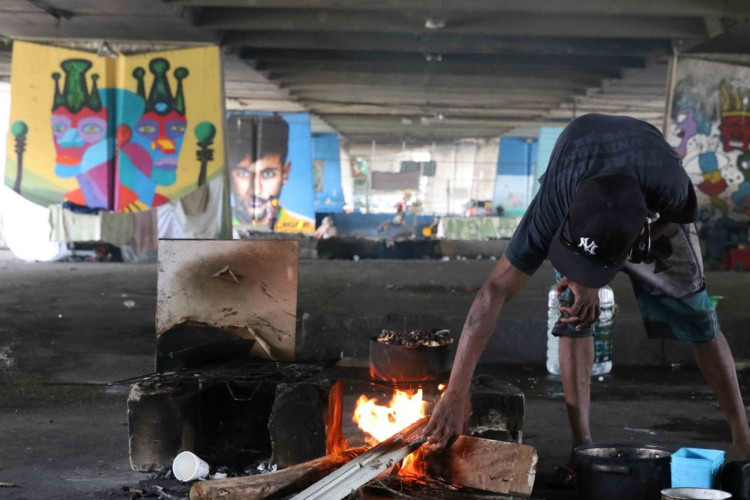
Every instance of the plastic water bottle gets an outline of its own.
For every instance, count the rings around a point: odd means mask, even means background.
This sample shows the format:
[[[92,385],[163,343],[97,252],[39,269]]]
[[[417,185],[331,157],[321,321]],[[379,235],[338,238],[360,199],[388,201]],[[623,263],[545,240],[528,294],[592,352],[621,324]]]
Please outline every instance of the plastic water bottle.
[[[614,322],[615,304],[613,290],[608,285],[599,289],[600,317],[593,325],[594,335],[594,362],[592,366],[592,376],[610,373],[612,366],[612,335],[614,331]],[[548,315],[547,356],[546,365],[549,373],[559,375],[560,371],[559,362],[559,337],[552,335],[552,331],[559,319],[560,314],[559,310],[560,306],[556,291],[556,286],[552,286],[548,295]]]
[[[612,368],[612,360],[614,324],[615,306],[614,292],[611,287],[606,286],[599,289],[600,316],[594,325],[594,362],[592,368],[592,375],[597,375],[609,373]]]

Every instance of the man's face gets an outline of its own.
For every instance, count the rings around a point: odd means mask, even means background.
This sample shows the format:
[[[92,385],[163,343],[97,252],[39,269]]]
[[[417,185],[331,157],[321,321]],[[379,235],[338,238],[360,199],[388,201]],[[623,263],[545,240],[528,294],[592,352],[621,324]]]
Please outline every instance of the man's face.
[[[280,196],[281,188],[288,179],[290,170],[290,162],[282,164],[280,154],[269,154],[253,162],[248,155],[242,161],[232,168],[232,183],[235,196],[235,210],[238,217],[243,223],[269,223],[273,211],[271,202]]]

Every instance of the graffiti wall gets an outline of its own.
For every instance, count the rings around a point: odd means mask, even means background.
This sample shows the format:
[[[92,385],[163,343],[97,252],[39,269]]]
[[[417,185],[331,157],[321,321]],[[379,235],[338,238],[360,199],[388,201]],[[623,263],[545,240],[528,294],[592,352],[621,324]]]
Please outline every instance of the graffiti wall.
[[[240,230],[295,232],[313,232],[315,228],[313,193],[313,171],[310,120],[309,115],[302,113],[276,114],[252,112],[231,112],[228,117],[227,128],[227,144],[232,193],[233,225]]]
[[[188,194],[221,172],[224,164],[222,118],[221,80],[218,48],[210,47],[106,58],[89,53],[16,41],[13,48],[11,124],[6,157],[5,184],[32,202],[45,206],[66,201],[90,207],[133,212],[157,207]]]
[[[471,217],[463,218],[443,217],[440,222],[438,235],[443,238],[457,240],[486,240],[510,238],[520,222],[521,217]]]
[[[313,155],[313,180],[315,212],[342,212],[344,203],[342,187],[340,154],[338,134],[332,133],[314,134],[312,139]]]
[[[746,221],[750,216],[750,68],[746,67],[697,59],[683,58],[678,62],[669,127],[666,135],[670,143],[682,158],[683,163],[695,186],[698,195],[702,221],[716,221],[723,218]]]

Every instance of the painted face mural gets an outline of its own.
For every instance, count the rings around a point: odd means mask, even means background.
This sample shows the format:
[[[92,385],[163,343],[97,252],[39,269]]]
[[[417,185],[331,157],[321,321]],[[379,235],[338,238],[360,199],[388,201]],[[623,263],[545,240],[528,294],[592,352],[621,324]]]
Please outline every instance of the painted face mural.
[[[167,73],[170,67],[169,62],[161,57],[150,61],[149,68],[154,77],[148,97],[145,92],[145,71],[142,67],[134,70],[133,75],[139,83],[137,93],[145,102],[145,110],[132,131],[132,142],[147,151],[151,160],[151,165],[136,165],[144,172],[149,171],[150,177],[156,185],[168,186],[174,184],[177,178],[177,166],[182,145],[187,126],[185,115],[185,101],[182,80],[188,76],[188,70],[182,66],[174,71],[174,76],[177,81],[176,94],[172,94]]]
[[[232,181],[235,198],[236,216],[244,223],[268,224],[277,210],[279,198],[283,184],[288,180],[291,165],[287,162],[283,163],[279,154],[268,154],[254,162],[247,156],[238,164],[232,168]]]
[[[719,88],[720,92],[721,106],[721,121],[719,128],[724,151],[747,151],[750,146],[750,98],[747,94],[743,95],[739,90],[732,92],[726,82],[722,81]]]
[[[97,86],[98,74],[92,74],[91,92],[89,92],[86,80],[86,72],[93,66],[90,61],[83,59],[67,59],[60,64],[65,74],[63,89],[60,88],[61,73],[53,73],[55,88],[51,118],[51,127],[56,152],[55,165],[55,174],[60,178],[76,177],[81,188],[66,194],[66,199],[77,203],[94,207],[107,208],[107,187],[109,175],[108,161],[110,154],[106,139],[108,114]]]
[[[291,164],[288,160],[290,127],[288,123],[279,115],[273,116],[249,116],[231,120],[229,132],[231,179],[235,219],[238,225],[251,225],[261,229],[270,227],[284,211],[280,205],[281,190],[290,178]]]

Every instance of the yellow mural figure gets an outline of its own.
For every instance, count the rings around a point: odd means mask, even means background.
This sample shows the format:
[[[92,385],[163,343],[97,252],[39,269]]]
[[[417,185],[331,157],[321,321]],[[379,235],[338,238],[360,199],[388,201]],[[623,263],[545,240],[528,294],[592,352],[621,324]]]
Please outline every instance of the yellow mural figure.
[[[152,208],[180,198],[220,174],[224,166],[223,133],[223,109],[219,53],[217,46],[135,55],[121,55],[116,59],[99,57],[94,54],[23,42],[15,42],[12,67],[13,93],[10,123],[19,125],[12,129],[9,144],[22,142],[22,154],[9,149],[4,183],[31,201],[44,206],[65,201],[90,207],[132,212]]]

